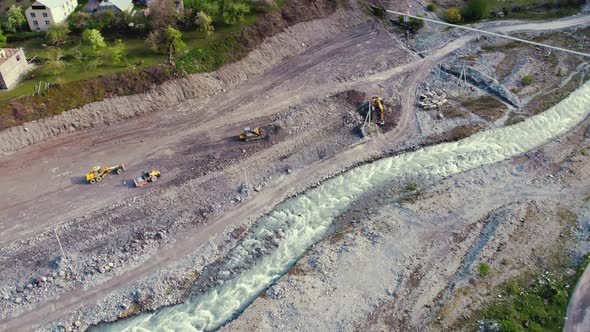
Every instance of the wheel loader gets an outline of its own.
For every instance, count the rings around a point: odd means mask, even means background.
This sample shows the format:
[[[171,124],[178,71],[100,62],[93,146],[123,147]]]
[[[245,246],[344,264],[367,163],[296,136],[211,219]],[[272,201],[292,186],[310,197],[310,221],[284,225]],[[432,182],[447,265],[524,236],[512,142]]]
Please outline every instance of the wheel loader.
[[[266,136],[265,131],[258,127],[253,129],[252,129],[248,127],[244,129],[244,131],[239,135],[239,139],[245,141],[257,140],[262,139]]]
[[[158,170],[151,170],[149,171],[145,170],[141,176],[134,178],[134,183],[136,187],[141,187],[148,183],[149,182],[156,182],[161,175],[161,172]]]
[[[124,173],[125,169],[124,165],[120,164],[121,165],[117,165],[109,167],[105,167],[97,166],[93,167],[92,171],[86,174],[86,179],[87,183],[92,184],[99,182],[107,175],[112,172],[119,174]]]

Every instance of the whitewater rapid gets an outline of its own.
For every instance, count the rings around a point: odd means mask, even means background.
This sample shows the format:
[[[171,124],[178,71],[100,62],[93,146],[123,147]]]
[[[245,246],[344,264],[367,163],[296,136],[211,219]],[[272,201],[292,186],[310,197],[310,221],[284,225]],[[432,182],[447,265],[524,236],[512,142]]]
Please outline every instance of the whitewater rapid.
[[[365,192],[391,180],[402,177],[406,180],[436,180],[485,165],[495,163],[524,153],[561,136],[584,120],[590,112],[590,80],[558,104],[544,112],[512,126],[480,132],[460,141],[433,146],[360,166],[327,181],[306,193],[290,199],[277,206],[271,213],[258,221],[255,231],[259,233],[280,228],[283,233],[283,238],[275,249],[252,268],[242,273],[236,278],[185,303],[99,327],[96,331],[207,331],[214,330],[236,317],[262,292],[290,269],[309,247],[324,237],[334,218],[346,210],[349,204]],[[253,244],[243,243],[244,248]]]

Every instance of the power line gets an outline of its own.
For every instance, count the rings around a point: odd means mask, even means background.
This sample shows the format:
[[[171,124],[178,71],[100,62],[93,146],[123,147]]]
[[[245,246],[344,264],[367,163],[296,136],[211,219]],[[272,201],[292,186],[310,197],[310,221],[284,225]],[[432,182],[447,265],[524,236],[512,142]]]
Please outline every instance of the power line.
[[[526,43],[533,45],[552,49],[577,55],[586,57],[590,57],[590,54],[575,51],[563,48],[531,41],[502,34],[484,30],[458,25],[440,21],[418,16],[411,15],[407,13],[405,13],[389,10],[386,9],[386,12],[405,16],[447,26],[481,33],[491,35],[516,41]]]

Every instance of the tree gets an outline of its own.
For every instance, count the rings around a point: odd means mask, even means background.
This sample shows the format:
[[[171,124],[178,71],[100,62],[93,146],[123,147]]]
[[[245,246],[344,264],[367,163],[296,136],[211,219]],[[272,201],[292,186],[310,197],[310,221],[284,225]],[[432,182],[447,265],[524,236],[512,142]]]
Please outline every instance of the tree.
[[[227,1],[224,5],[222,15],[223,19],[226,24],[234,24],[239,22],[243,22],[245,19],[245,15],[250,12],[250,7],[247,3],[239,2]]]
[[[489,0],[469,0],[462,10],[462,16],[467,20],[479,20],[488,16],[489,12]]]
[[[112,48],[112,59],[114,64],[118,64],[122,62],[125,63],[127,58],[127,54],[128,54],[126,45],[121,39],[117,39],[113,47]]]
[[[199,30],[206,33],[207,35],[211,34],[214,30],[214,28],[212,24],[212,18],[204,12],[202,11],[197,14],[197,16],[195,22],[199,27]]]
[[[128,28],[129,23],[133,22],[132,21],[132,17],[130,13],[126,11],[121,11],[116,14],[115,20],[115,24],[118,28],[119,29],[124,29]]]
[[[145,43],[146,47],[155,52],[157,52],[162,42],[160,41],[162,40],[161,35],[159,31],[151,31],[148,35],[145,41]]]
[[[97,27],[101,30],[108,29],[106,30],[115,28],[116,21],[116,17],[114,11],[109,9],[110,10],[103,11],[99,13],[95,13],[94,15],[94,19],[97,23]]]
[[[186,0],[186,7],[192,9],[196,16],[199,12],[203,12],[212,18],[216,17],[219,13],[220,8],[218,2],[209,0]]]
[[[61,74],[65,71],[66,67],[65,63],[62,61],[63,53],[61,49],[57,47],[52,46],[52,47],[47,48],[48,61],[46,66],[49,73],[56,76]]]
[[[6,43],[7,39],[8,38],[4,35],[2,30],[0,28],[0,47],[4,47]]]
[[[82,36],[82,40],[90,45],[94,56],[99,56],[102,51],[107,46],[102,35],[99,30],[93,29],[85,29]]]
[[[82,32],[85,28],[90,27],[95,25],[94,19],[88,13],[82,12],[76,12],[71,14],[68,18],[69,27],[71,31],[78,32]]]
[[[7,21],[5,24],[8,31],[15,32],[21,28],[22,26],[26,21],[26,19],[21,8],[15,5],[13,5],[8,9],[7,14]]]
[[[163,0],[156,2],[156,4],[150,8],[150,22],[151,30],[154,31],[156,30],[163,31],[169,26],[175,26],[177,18],[176,8],[174,0]]]
[[[46,33],[46,38],[54,45],[63,44],[65,41],[70,31],[68,27],[65,23],[52,23],[48,28],[47,32]]]
[[[445,14],[445,18],[447,22],[452,23],[456,23],[454,24],[461,22],[462,17],[461,16],[460,11],[456,8],[450,8],[446,10]]]
[[[170,26],[168,26],[165,33],[166,47],[168,52],[169,58],[169,63],[172,63],[173,55],[175,55],[181,48],[185,46],[184,42],[182,40],[182,33],[178,30]]]

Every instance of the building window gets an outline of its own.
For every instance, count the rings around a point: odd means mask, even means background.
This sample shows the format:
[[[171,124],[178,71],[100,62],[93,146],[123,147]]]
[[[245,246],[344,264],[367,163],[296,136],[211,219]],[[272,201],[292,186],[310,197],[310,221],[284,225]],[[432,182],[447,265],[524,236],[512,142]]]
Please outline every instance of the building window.
[[[37,17],[36,16],[36,14],[34,13],[30,13],[30,16],[33,18]]]
[[[37,6],[36,5],[32,6],[32,9],[35,10],[44,10],[47,8],[44,6]]]
[[[17,55],[16,58],[17,61],[20,61],[21,59],[20,55]]]
[[[46,13],[42,13],[42,16],[45,18],[49,17],[48,16],[48,14]]]
[[[38,21],[34,20],[33,23],[36,27],[37,26],[39,25],[38,22]]]
[[[46,20],[45,19],[45,24],[48,25],[50,25],[50,21]]]

